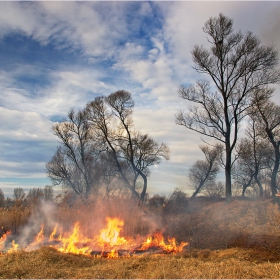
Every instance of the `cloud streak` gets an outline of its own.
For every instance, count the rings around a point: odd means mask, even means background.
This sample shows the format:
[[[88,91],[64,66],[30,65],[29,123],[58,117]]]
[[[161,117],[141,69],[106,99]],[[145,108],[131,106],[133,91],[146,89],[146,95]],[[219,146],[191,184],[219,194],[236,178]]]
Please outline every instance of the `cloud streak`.
[[[198,146],[201,142],[199,135],[175,125],[174,116],[179,109],[186,109],[188,104],[178,98],[177,87],[183,83],[192,83],[200,77],[192,68],[193,63],[190,52],[196,43],[207,45],[207,39],[202,30],[203,23],[211,16],[216,16],[221,12],[234,19],[235,30],[252,31],[258,35],[264,44],[274,44],[280,50],[280,40],[278,35],[280,2],[183,2],[102,2],[47,2],[0,2],[0,58],[3,62],[0,67],[0,118],[5,121],[0,123],[0,177],[14,179],[17,185],[20,178],[43,178],[45,174],[44,164],[54,153],[57,142],[51,130],[53,122],[61,120],[72,107],[80,109],[97,96],[106,95],[120,89],[131,91],[136,104],[134,115],[136,128],[160,141],[169,144],[171,151],[171,160],[152,169],[149,188],[152,192],[161,193],[168,192],[179,185],[186,186],[188,168],[193,162],[202,157]],[[280,100],[278,90],[274,100]],[[8,182],[13,187],[13,182]]]

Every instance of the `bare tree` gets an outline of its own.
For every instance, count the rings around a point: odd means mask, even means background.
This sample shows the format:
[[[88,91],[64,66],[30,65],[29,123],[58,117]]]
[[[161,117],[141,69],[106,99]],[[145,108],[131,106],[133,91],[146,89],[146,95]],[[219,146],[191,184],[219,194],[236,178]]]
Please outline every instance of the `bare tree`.
[[[53,200],[54,195],[54,191],[52,186],[50,185],[46,185],[43,190],[44,194],[44,198],[46,201],[50,201]]]
[[[27,196],[27,200],[33,204],[37,205],[44,197],[44,193],[43,189],[39,188],[32,188],[34,189],[30,189]]]
[[[241,149],[241,158],[244,160],[249,157],[253,161],[251,165],[253,169],[253,174],[254,180],[258,186],[259,192],[260,197],[262,197],[264,192],[262,184],[260,178],[260,172],[266,168],[270,167],[273,156],[273,151],[270,146],[268,141],[262,137],[263,131],[260,130],[257,117],[253,107],[249,116],[249,120],[247,124],[246,135],[247,135],[247,139],[242,140]],[[263,96],[270,97],[270,92]],[[242,149],[245,153],[242,154]],[[247,149],[247,156],[246,154]],[[242,147],[243,144],[243,149]]]
[[[279,170],[280,150],[279,152],[280,140],[280,106],[276,104],[268,99],[263,99],[258,97],[257,95],[255,104],[256,110],[256,117],[258,117],[258,121],[259,129],[263,134],[263,136],[267,138],[271,144],[273,148],[274,154],[274,163],[272,172],[271,177],[271,187],[272,195],[275,199],[275,195],[277,192],[277,174]]]
[[[244,196],[247,188],[253,184],[251,183],[256,183],[258,187],[259,191],[259,196],[262,197],[264,192],[260,176],[261,171],[268,167],[272,156],[273,156],[272,151],[268,144],[268,142],[258,137],[256,130],[255,123],[254,121],[249,124],[251,125],[250,130],[247,130],[248,137],[241,139],[240,143],[237,147],[237,152],[238,156],[233,173],[234,179],[242,185],[242,196]]]
[[[103,145],[103,152],[107,153],[107,157],[113,161],[115,166],[113,173],[118,175],[124,183],[127,188],[129,188],[133,195],[143,201],[145,197],[147,189],[147,178],[149,174],[149,166],[160,163],[162,158],[169,159],[169,150],[166,144],[159,144],[147,135],[143,135],[134,129],[132,117],[134,102],[129,92],[121,90],[111,94],[107,97],[98,97],[92,102],[88,103],[86,110],[88,115],[88,120],[96,136]],[[140,194],[136,190],[136,183],[140,176],[142,179],[142,190]]]
[[[61,145],[58,147],[56,152],[52,159],[46,165],[48,175],[51,179],[54,185],[61,184],[66,187],[74,190],[76,194],[81,194],[87,196],[92,192],[96,193],[98,190],[98,183],[100,175],[98,164],[98,153],[96,150],[96,143],[90,132],[87,122],[85,111],[79,111],[76,113],[72,108],[68,114],[68,119],[60,123],[54,124],[53,129],[55,135],[59,138]]]
[[[14,199],[17,200],[21,200],[25,197],[25,193],[23,189],[19,187],[17,188],[15,188],[13,194]]]
[[[246,190],[246,189],[251,186],[253,181],[255,170],[254,162],[253,160],[252,149],[251,144],[248,139],[244,139],[239,143],[241,144],[236,147],[238,157],[233,166],[232,171],[232,176],[234,180],[237,185],[242,187],[242,195],[244,198]]]
[[[112,113],[105,102],[105,97],[96,97],[95,100],[87,104],[86,109],[87,115],[87,119],[89,123],[95,137],[100,141],[102,148],[101,150],[105,153],[107,158],[108,162],[114,162],[113,170],[111,168],[111,174],[115,176],[118,175],[124,183],[131,191],[134,196],[137,197],[139,196],[134,187],[129,181],[127,173],[129,173],[127,164],[124,158],[120,154],[120,150],[118,141],[119,129],[118,125],[114,119]]]
[[[216,177],[219,171],[219,159],[223,149],[222,145],[217,144],[217,145],[211,148],[207,145],[200,146],[200,148],[204,154],[205,156],[205,160],[199,160],[195,162],[192,166],[189,171],[189,178],[192,183],[193,187],[196,191],[192,194],[191,199],[193,199],[197,194],[203,190],[203,188],[209,184],[214,184],[215,182]]]
[[[4,207],[5,203],[5,197],[3,192],[0,188],[0,207]]]
[[[159,164],[162,158],[169,159],[169,150],[166,144],[162,143],[158,143],[146,134],[142,135],[140,132],[134,131],[131,116],[134,103],[129,92],[121,90],[109,95],[106,99],[107,104],[111,107],[113,113],[119,121],[122,127],[121,135],[118,136],[120,146],[123,154],[129,166],[131,166],[134,173],[134,180],[133,184],[134,188],[139,175],[143,181],[143,187],[140,198],[143,202],[147,188],[147,176],[149,175],[149,171],[148,167],[157,164]]]
[[[255,91],[264,88],[269,84],[273,84],[280,81],[280,72],[276,68],[278,61],[277,52],[273,46],[262,46],[260,40],[249,31],[244,34],[240,31],[236,33],[233,32],[233,20],[226,17],[219,13],[219,17],[211,18],[205,23],[203,30],[208,36],[208,41],[211,46],[209,50],[201,46],[196,45],[191,53],[195,64],[194,68],[198,73],[207,74],[211,79],[217,91],[213,91],[212,84],[205,80],[200,80],[194,85],[182,85],[179,89],[179,97],[197,104],[186,113],[180,112],[176,115],[176,123],[199,133],[213,138],[222,142],[225,146],[225,167],[226,189],[226,197],[227,201],[231,200],[232,193],[231,186],[232,153],[237,141],[238,132],[241,122],[247,113],[247,109],[251,106],[251,101]]]
[[[203,192],[206,196],[207,197],[215,199],[220,198],[222,198],[224,195],[224,182],[223,184],[220,180],[219,182],[212,184],[207,185],[203,191]]]

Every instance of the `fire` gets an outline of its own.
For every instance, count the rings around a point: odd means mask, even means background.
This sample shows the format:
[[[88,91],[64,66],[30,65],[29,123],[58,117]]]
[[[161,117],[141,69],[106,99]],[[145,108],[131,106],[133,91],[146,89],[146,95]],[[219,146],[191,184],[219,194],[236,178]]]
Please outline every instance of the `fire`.
[[[41,225],[41,230],[40,231],[36,236],[34,241],[37,243],[41,243],[44,239],[44,225]]]
[[[143,242],[139,250],[147,250],[150,248],[157,247],[162,249],[166,252],[168,253],[175,252],[173,253],[181,252],[184,247],[188,245],[188,242],[181,242],[179,246],[177,246],[175,238],[168,238],[168,244],[165,243],[164,238],[162,235],[162,233],[156,233],[152,236],[147,238],[145,242]]]
[[[1,238],[0,236],[0,250],[3,250],[4,248],[4,246],[7,240],[7,238],[11,233],[11,231],[6,232]],[[6,252],[9,253],[14,252],[18,250],[19,244],[16,244],[14,240],[13,240],[11,245],[13,246]],[[1,256],[1,251],[0,254]]]
[[[58,238],[57,240],[61,241],[62,245],[63,246],[58,247],[54,246],[55,247],[61,252],[65,253],[86,254],[90,254],[91,250],[89,246],[86,246],[86,244],[90,243],[91,239],[84,237],[80,232],[80,226],[78,222],[74,224],[74,227],[73,232],[69,235],[64,237],[63,235]]]
[[[12,234],[11,233],[11,231],[6,232],[5,235],[4,233],[2,237],[0,237],[0,250],[3,250],[4,249],[4,245],[7,239],[8,235]]]
[[[50,235],[49,240],[52,241],[54,240],[54,236],[56,235],[57,229],[57,225],[56,225],[53,230],[51,234]]]
[[[113,255],[113,251],[117,249],[117,248],[128,249],[132,248],[135,244],[134,240],[131,238],[126,239],[126,238],[120,236],[120,232],[122,231],[124,223],[123,220],[121,220],[117,218],[106,218],[107,224],[105,228],[101,230],[99,235],[95,239],[97,244],[101,247],[102,251],[110,249],[108,250],[112,251]]]
[[[12,242],[12,247],[6,252],[9,253],[16,252],[18,250],[19,244],[16,244],[14,240]]]
[[[33,242],[23,249],[27,251],[33,250],[41,246],[50,246],[55,248],[59,251],[65,253],[70,253],[88,255],[99,257],[115,258],[121,256],[131,256],[139,254],[146,251],[153,252],[148,249],[156,249],[161,253],[174,253],[181,252],[188,243],[186,242],[182,242],[178,245],[175,238],[169,238],[166,242],[161,232],[156,233],[152,236],[147,237],[145,241],[141,244],[137,243],[133,238],[121,236],[123,230],[124,222],[123,220],[116,218],[112,218],[108,217],[106,220],[107,224],[105,228],[101,229],[99,235],[92,238],[88,238],[81,233],[81,227],[78,221],[75,223],[71,231],[65,233],[61,230],[58,236],[57,230],[58,226],[56,225],[48,237],[45,236],[44,225],[41,225],[41,229],[35,237]],[[9,232],[0,237],[0,250],[4,248],[4,245],[7,239]],[[10,253],[19,250],[19,245],[13,240],[11,248],[6,252]]]

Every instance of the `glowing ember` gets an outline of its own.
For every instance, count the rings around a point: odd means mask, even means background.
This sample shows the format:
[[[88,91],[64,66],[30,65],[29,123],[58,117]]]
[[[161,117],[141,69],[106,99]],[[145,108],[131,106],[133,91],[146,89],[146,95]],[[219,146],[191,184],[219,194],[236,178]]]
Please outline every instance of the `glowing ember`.
[[[152,236],[149,237],[139,246],[135,240],[129,237],[125,237],[121,236],[124,224],[123,220],[116,218],[107,218],[106,220],[107,224],[105,228],[101,229],[99,234],[93,238],[89,238],[83,235],[80,230],[80,225],[78,222],[74,224],[72,231],[68,233],[59,232],[61,233],[57,237],[57,224],[48,238],[44,234],[44,225],[41,225],[41,230],[35,237],[33,242],[28,245],[25,249],[27,251],[33,250],[43,245],[54,247],[59,251],[65,253],[71,253],[96,256],[97,257],[116,258],[120,256],[130,256],[156,248],[162,253],[174,253],[181,252],[188,243],[182,241],[180,245],[177,245],[175,238],[168,238],[168,242],[165,242],[164,238],[161,233],[156,233]],[[2,250],[10,232],[3,235],[0,239],[0,250]],[[12,246],[7,253],[16,252],[20,246],[13,241]]]

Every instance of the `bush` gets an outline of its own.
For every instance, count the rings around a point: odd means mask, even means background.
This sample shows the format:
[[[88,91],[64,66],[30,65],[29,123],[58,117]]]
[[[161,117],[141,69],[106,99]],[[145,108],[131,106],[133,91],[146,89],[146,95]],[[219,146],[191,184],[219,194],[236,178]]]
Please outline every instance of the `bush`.
[[[166,205],[164,209],[165,214],[172,215],[181,213],[185,213],[187,210],[188,202],[188,198],[186,194],[181,190],[177,188],[176,188],[167,200],[166,203]]]

